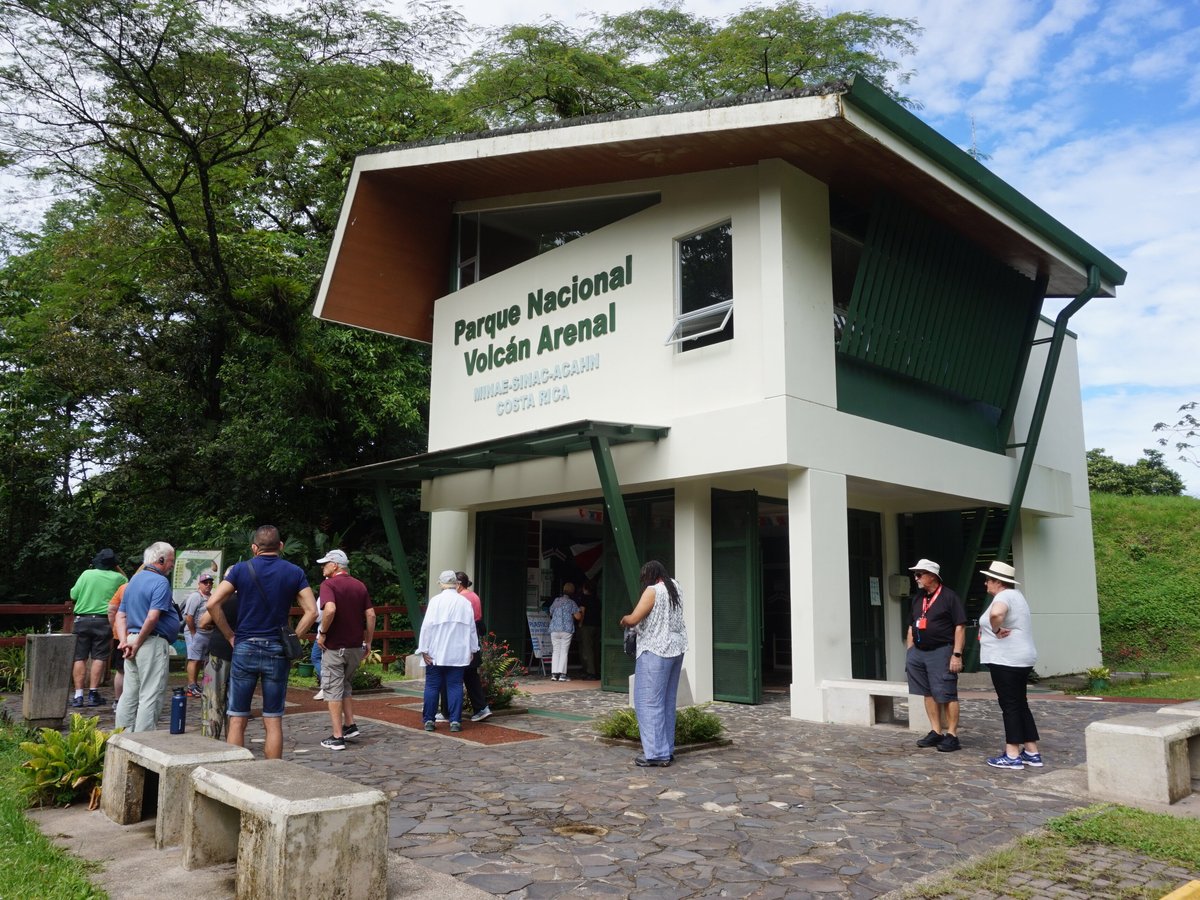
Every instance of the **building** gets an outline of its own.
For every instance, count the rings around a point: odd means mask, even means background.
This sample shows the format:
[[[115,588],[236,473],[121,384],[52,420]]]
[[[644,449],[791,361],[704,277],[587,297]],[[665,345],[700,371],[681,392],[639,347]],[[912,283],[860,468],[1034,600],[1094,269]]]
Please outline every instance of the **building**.
[[[363,153],[356,161],[314,313],[319,317],[433,344],[429,454],[317,478],[369,487],[419,480],[431,524],[431,568],[464,565],[476,575],[492,630],[523,645],[527,612],[568,578],[598,572],[603,611],[603,684],[622,690],[630,669],[615,621],[627,610],[641,560],[660,558],[684,585],[691,644],[684,667],[694,696],[757,703],[765,681],[791,684],[791,714],[822,721],[821,680],[829,678],[902,678],[909,565],[933,557],[976,615],[982,607],[981,561],[1011,555],[1034,609],[1042,675],[1079,670],[1098,661],[1100,644],[1077,360],[1068,318],[1094,296],[1111,297],[1126,275],[1117,265],[865,81],[822,88],[504,131]],[[1040,315],[1046,297],[1072,299],[1054,323]]]

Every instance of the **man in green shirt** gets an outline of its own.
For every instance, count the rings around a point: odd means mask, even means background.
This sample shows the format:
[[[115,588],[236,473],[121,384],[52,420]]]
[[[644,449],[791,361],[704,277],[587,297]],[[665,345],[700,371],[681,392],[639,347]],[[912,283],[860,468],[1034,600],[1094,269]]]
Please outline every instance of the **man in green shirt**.
[[[88,697],[86,703],[87,707],[100,707],[104,702],[98,690],[111,653],[112,630],[107,615],[109,601],[119,586],[127,582],[126,576],[119,569],[115,552],[109,548],[103,548],[93,560],[92,567],[81,574],[71,590],[68,606],[72,604],[75,617],[73,632],[76,637],[73,668],[74,696],[70,706],[77,708],[85,706],[83,695],[86,661],[91,659]]]

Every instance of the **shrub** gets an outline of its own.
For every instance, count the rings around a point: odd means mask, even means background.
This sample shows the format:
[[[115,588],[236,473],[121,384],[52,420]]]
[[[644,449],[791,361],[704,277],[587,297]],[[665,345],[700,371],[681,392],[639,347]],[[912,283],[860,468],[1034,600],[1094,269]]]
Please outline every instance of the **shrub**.
[[[26,777],[26,789],[30,804],[51,802],[56,805],[66,806],[100,786],[103,774],[105,746],[110,733],[97,729],[98,717],[86,718],[76,713],[71,716],[70,729],[66,735],[53,728],[39,729],[38,740],[22,742],[19,747],[30,757],[19,767]]]
[[[0,692],[15,693],[23,690],[25,665],[25,648],[21,646],[0,647]]]
[[[381,687],[382,683],[382,679],[378,672],[370,669],[365,669],[360,667],[356,670],[351,683],[353,690],[367,690]]]
[[[720,718],[708,709],[711,703],[679,709],[676,716],[675,739],[677,746],[711,741],[720,738],[724,732],[724,725]],[[627,707],[614,710],[594,723],[594,729],[606,738],[641,740],[635,710]]]
[[[515,679],[518,674],[526,674],[526,670],[521,664],[519,659],[513,656],[508,642],[498,640],[494,632],[490,632],[481,640],[481,662],[479,673],[484,695],[490,708],[501,709],[510,707],[515,698],[524,694],[517,686]]]

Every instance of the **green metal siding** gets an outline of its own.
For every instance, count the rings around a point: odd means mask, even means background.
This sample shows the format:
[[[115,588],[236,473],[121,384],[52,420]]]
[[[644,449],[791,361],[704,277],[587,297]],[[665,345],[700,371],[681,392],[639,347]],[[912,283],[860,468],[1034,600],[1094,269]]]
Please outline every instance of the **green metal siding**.
[[[712,490],[712,543],[713,667],[714,697],[719,700],[749,703],[761,703],[762,683],[761,649],[762,645],[761,556],[758,529],[756,492],[728,492]]]
[[[1030,324],[1039,313],[1043,286],[990,257],[969,241],[890,197],[883,197],[873,209],[838,350],[839,410],[910,427],[913,414],[924,410],[950,414],[944,437],[986,449],[1001,451],[1008,435],[998,434],[997,424],[1015,398],[1027,353]]]

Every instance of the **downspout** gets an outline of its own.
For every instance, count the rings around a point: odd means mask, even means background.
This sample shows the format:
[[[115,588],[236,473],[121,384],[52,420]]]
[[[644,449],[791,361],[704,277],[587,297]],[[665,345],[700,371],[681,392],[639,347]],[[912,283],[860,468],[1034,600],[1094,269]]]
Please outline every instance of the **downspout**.
[[[1057,316],[1042,378],[1005,523],[997,551],[997,558],[1003,560],[1008,557],[1033,463],[1056,374],[1069,319],[1100,291],[1100,271],[1096,264],[1088,264],[1086,288],[1069,303]]]

